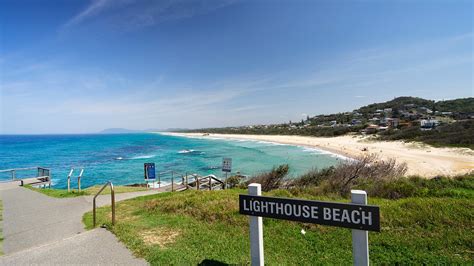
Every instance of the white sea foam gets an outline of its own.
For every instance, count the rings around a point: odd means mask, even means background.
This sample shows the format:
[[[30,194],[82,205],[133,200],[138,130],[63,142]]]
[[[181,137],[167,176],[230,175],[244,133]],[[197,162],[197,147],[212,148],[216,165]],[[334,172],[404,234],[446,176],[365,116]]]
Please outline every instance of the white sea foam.
[[[195,151],[196,150],[190,149],[189,150],[187,149],[183,150],[178,151],[178,153],[182,154],[191,153]]]
[[[52,178],[51,181],[51,185],[52,187],[58,183],[59,180],[60,182],[60,179],[54,178]]]
[[[292,146],[289,144],[280,143],[276,142],[266,141],[257,140],[253,140],[253,142],[255,142],[263,144],[278,146]]]
[[[332,157],[341,159],[346,160],[353,160],[353,159],[343,155],[338,154],[321,149],[311,147],[303,146],[299,146],[297,147],[301,147],[304,152],[308,152],[314,154],[318,154],[327,155]]]
[[[198,151],[191,149],[184,149],[186,150],[181,150],[177,152],[180,154],[204,154],[206,153],[202,151]]]
[[[140,156],[135,156],[130,158],[131,160],[142,159],[147,159],[155,157],[155,155],[138,155]]]
[[[196,136],[169,134],[162,134],[165,135],[170,135],[191,138],[203,139],[214,140],[219,140],[245,142],[251,142],[265,144],[269,144],[277,146],[292,146],[296,147],[303,148],[303,151],[309,152],[313,152],[315,154],[322,154],[330,156],[336,158],[349,161],[356,160],[349,157],[339,154],[328,151],[322,149],[304,146],[301,145],[291,144],[280,143],[271,141],[267,141],[247,139],[232,138],[232,137],[227,138],[204,136]]]

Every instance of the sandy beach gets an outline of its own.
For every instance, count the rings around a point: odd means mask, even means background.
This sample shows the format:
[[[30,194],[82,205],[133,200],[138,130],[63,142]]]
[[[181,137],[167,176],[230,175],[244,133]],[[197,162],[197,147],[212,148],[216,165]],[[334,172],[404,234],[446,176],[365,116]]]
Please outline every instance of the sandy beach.
[[[298,136],[270,135],[248,135],[226,134],[212,134],[204,136],[202,133],[166,133],[172,135],[189,137],[212,138],[232,139],[265,141],[316,148],[348,157],[353,158],[369,153],[376,153],[383,159],[394,158],[400,163],[406,163],[408,167],[407,175],[417,175],[429,178],[439,175],[451,176],[466,173],[474,170],[474,151],[466,148],[436,148],[420,143],[406,143],[399,141],[374,141],[367,137],[353,136],[343,136],[330,138]]]

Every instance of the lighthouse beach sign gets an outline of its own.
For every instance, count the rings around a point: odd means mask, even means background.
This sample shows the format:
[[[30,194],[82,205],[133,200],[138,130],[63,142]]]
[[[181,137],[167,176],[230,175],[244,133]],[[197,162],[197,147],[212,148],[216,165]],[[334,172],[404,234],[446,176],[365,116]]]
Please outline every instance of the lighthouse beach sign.
[[[296,221],[349,228],[354,229],[373,231],[380,231],[379,207],[375,206],[346,203],[340,203],[316,201],[281,198],[259,196],[239,195],[240,213],[248,215]]]
[[[367,195],[365,191],[357,190],[351,190],[352,203],[347,203],[329,202],[261,196],[261,185],[254,183],[249,185],[249,195],[239,195],[239,210],[240,214],[249,215],[250,234],[251,260],[252,265],[264,265],[263,238],[263,224],[262,217],[265,217],[310,223],[348,228],[352,229],[352,241],[353,259],[354,265],[369,265],[368,231],[373,231],[380,232],[380,211],[378,206],[367,205]]]

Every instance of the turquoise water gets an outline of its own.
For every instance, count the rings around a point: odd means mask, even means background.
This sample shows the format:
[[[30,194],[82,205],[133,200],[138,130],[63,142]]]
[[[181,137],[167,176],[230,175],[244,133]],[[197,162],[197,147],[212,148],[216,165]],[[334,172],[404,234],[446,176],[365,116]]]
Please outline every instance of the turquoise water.
[[[233,161],[233,172],[239,172],[250,175],[269,170],[274,166],[286,163],[290,165],[290,176],[295,176],[313,168],[321,168],[337,164],[340,159],[317,150],[294,146],[252,141],[218,140],[180,137],[150,133],[146,134],[88,135],[32,135],[0,136],[0,169],[40,166],[51,168],[54,188],[63,188],[67,187],[67,175],[71,167],[76,169],[74,175],[78,174],[80,168],[84,168],[85,172],[81,181],[83,187],[87,187],[97,184],[102,184],[109,180],[116,185],[122,184],[143,183],[143,162],[155,162],[157,173],[172,170],[182,173],[214,174],[219,177],[223,176],[220,169],[223,157],[231,157]],[[18,172],[17,177],[33,176],[33,172]],[[8,180],[11,176],[6,173],[0,173],[0,180]],[[166,174],[162,180],[166,181],[172,177]],[[76,187],[76,178],[72,178],[72,183]]]

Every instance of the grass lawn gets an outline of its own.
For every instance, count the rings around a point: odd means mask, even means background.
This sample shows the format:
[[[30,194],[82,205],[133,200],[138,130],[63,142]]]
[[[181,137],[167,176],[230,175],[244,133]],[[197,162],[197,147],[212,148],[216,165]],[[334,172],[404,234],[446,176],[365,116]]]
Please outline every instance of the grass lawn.
[[[67,189],[62,189],[36,188],[30,185],[25,185],[26,188],[36,191],[51,197],[62,198],[74,197],[88,195],[95,195],[99,190],[103,186],[94,186],[84,189],[80,192],[76,190],[72,190],[71,192],[68,192]],[[144,191],[148,189],[144,187],[116,186],[114,186],[115,193],[124,193],[129,192]],[[101,194],[110,194],[110,188],[107,187]]]
[[[250,264],[248,217],[238,214],[238,194],[246,194],[245,190],[232,189],[223,191],[189,191],[177,193],[165,193],[132,199],[117,204],[117,224],[113,227],[110,223],[110,207],[98,208],[98,222],[107,226],[136,255],[144,258],[153,265],[174,264],[196,264],[208,261],[220,262],[232,264]],[[413,197],[396,200],[369,198],[369,204],[379,205],[381,209],[381,233],[369,232],[370,260],[376,264],[472,264],[474,260],[474,198],[422,197]],[[275,265],[352,264],[351,230],[347,229],[264,218],[264,247],[266,264]],[[299,194],[300,198],[349,202],[348,199],[310,196]],[[295,197],[289,191],[276,190],[265,194],[274,196]],[[92,213],[86,213],[83,219],[88,229],[92,228]],[[304,236],[301,232],[302,228],[307,232]]]

